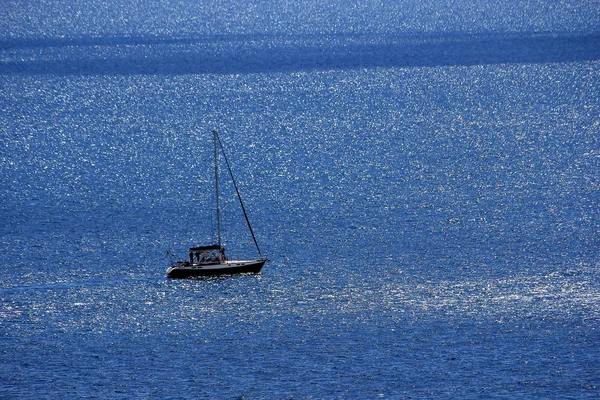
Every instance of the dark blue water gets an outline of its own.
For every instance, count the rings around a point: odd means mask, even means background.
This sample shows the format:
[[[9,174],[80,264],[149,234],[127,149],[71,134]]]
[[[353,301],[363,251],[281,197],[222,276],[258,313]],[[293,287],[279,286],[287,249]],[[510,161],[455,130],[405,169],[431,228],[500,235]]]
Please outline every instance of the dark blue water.
[[[0,17],[0,314],[0,398],[204,398],[211,399],[596,398],[600,397],[600,12],[595,1],[420,2],[334,1],[283,2],[123,2],[6,3]],[[215,241],[211,129],[219,129],[262,250],[271,260],[260,275],[172,281],[165,278],[169,249],[185,258],[187,247]],[[230,184],[223,178],[224,241],[231,258],[257,255]]]

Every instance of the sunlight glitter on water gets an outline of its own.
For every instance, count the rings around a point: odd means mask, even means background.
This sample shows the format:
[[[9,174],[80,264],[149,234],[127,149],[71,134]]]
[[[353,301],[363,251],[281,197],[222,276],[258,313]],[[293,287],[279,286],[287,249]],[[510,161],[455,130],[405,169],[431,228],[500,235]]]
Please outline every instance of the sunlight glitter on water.
[[[5,266],[0,286],[1,392],[13,398],[73,397],[226,398],[586,398],[598,393],[598,209],[599,60],[596,3],[588,1],[474,3],[464,0],[449,2],[304,2],[292,4],[233,2],[99,3],[92,1],[29,7],[17,2],[7,7],[0,57],[2,123],[0,153],[0,265]],[[261,275],[185,281],[165,280],[166,250],[185,255],[188,246],[213,241],[212,169],[209,138],[213,127],[220,131],[262,249],[271,260]],[[254,254],[252,240],[224,188],[225,241],[232,255]]]

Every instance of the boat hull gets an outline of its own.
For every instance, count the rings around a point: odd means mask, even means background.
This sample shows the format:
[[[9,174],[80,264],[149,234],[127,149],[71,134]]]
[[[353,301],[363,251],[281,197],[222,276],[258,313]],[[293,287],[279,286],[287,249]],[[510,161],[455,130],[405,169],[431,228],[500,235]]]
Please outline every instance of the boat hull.
[[[181,264],[177,264],[172,266],[167,269],[167,277],[176,279],[183,278],[210,276],[226,275],[246,273],[259,273],[267,260],[246,260],[242,261],[229,261],[222,263],[185,265]]]

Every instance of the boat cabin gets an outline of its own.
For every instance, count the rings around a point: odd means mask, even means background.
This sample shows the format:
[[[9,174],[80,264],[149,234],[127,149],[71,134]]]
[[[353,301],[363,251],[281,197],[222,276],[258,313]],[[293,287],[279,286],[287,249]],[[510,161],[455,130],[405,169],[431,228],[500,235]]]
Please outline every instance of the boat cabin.
[[[212,245],[208,246],[192,247],[189,250],[189,261],[185,261],[184,264],[189,265],[223,264],[226,261],[225,250],[224,248],[218,245]]]

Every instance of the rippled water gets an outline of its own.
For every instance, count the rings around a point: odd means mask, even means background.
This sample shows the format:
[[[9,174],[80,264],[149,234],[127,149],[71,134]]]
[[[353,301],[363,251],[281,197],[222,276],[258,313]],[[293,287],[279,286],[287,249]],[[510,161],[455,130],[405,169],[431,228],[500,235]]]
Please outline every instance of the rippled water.
[[[38,8],[24,1],[6,5],[0,42],[0,200],[0,398],[491,398],[597,398],[600,394],[600,295],[599,266],[600,112],[600,15],[594,2],[511,2],[483,4],[460,0],[387,4],[376,2],[183,2],[52,2]],[[219,129],[263,252],[271,259],[261,274],[196,280],[166,280],[167,249],[185,257],[187,247],[214,241],[211,129]],[[255,250],[230,186],[223,180],[224,239],[231,257],[253,257]]]

